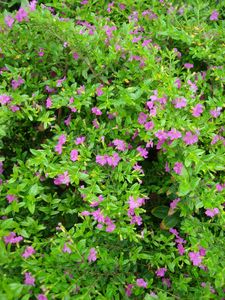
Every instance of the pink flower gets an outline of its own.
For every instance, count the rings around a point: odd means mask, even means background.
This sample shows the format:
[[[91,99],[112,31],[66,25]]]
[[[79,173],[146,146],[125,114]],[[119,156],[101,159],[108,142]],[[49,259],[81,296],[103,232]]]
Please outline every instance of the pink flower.
[[[64,121],[65,125],[68,126],[70,125],[71,121],[71,114],[69,114],[69,115]]]
[[[184,66],[186,69],[190,69],[194,67],[193,64],[189,63],[185,63]]]
[[[51,108],[52,104],[52,101],[50,97],[48,97],[46,101],[46,108]]]
[[[206,215],[210,217],[214,217],[215,215],[219,214],[219,209],[218,208],[215,208],[211,209],[207,209],[205,212]]]
[[[10,203],[11,203],[17,199],[17,197],[15,195],[9,194],[6,196],[7,201]]]
[[[70,177],[69,179],[68,171],[66,171],[62,174],[58,175],[59,176],[54,179],[54,183],[55,185],[59,185],[64,184],[68,186],[70,182]]]
[[[46,296],[43,294],[39,294],[37,297],[38,300],[48,300]]]
[[[75,143],[76,145],[83,144],[85,140],[85,136],[79,136],[81,137],[77,137],[75,141]]]
[[[6,105],[7,104],[12,100],[10,96],[3,94],[1,95],[0,96],[0,102],[2,105]]]
[[[97,163],[103,166],[103,165],[107,164],[107,160],[108,156],[106,155],[102,156],[104,155],[97,155],[96,158],[96,163]]]
[[[105,221],[105,219],[100,209],[101,208],[97,208],[99,209],[93,212],[92,211],[92,215],[94,219],[95,220],[100,223],[100,222],[104,223]]]
[[[174,168],[173,169],[176,174],[181,175],[183,167],[183,164],[179,162],[177,162],[174,164]]]
[[[60,135],[58,139],[58,143],[62,145],[66,143],[66,136],[67,135],[64,134]]]
[[[167,134],[171,141],[172,140],[173,141],[174,140],[182,137],[182,135],[179,131],[174,128],[172,128]]]
[[[89,253],[88,260],[90,262],[92,262],[93,260],[93,262],[97,260],[96,254],[98,253],[96,252],[95,248],[91,248]]]
[[[79,158],[78,157],[79,152],[75,149],[71,151],[70,156],[71,161],[75,161]]]
[[[8,15],[7,15],[4,20],[6,24],[9,28],[12,28],[14,22],[14,18]]]
[[[140,146],[137,148],[138,153],[139,151],[140,156],[144,157],[142,158],[147,158],[148,156],[148,151],[144,148]]]
[[[41,57],[43,57],[45,53],[44,54],[44,50],[43,52],[44,48],[40,48],[39,53],[38,51],[38,56]]]
[[[165,166],[165,170],[166,172],[170,172],[170,168],[168,162],[166,162]]]
[[[187,103],[187,100],[183,97],[179,98],[177,98],[171,102],[173,103],[175,108],[179,108],[180,109],[184,107],[186,107]]]
[[[167,270],[166,268],[161,268],[157,269],[158,270],[154,273],[158,276],[156,277],[164,277],[165,274]]]
[[[189,254],[188,254],[190,259],[192,262],[194,266],[198,266],[200,265],[202,261],[202,257],[200,256],[199,252],[189,252]]]
[[[182,244],[178,243],[180,244],[177,244],[177,248],[180,255],[184,255],[185,251],[185,249]]]
[[[192,80],[188,80],[187,82],[190,87],[190,89],[192,92],[196,92],[198,89],[197,85],[194,83],[190,81]]]
[[[79,54],[76,52],[73,53],[73,58],[76,60],[80,59],[79,58]]]
[[[65,243],[62,250],[64,253],[70,253],[68,254],[72,253],[72,250],[68,247],[66,243]]]
[[[146,123],[145,124],[144,126],[146,130],[152,130],[154,127],[154,123],[155,122],[151,121]]]
[[[204,106],[201,104],[197,104],[193,109],[192,114],[194,117],[198,117],[202,114]]]
[[[217,118],[221,113],[222,107],[217,107],[216,109],[212,110],[210,110],[210,113],[212,117]]]
[[[16,89],[21,86],[24,82],[24,80],[20,77],[19,76],[18,80],[12,80],[11,84],[13,89],[15,90]]]
[[[122,140],[117,139],[112,142],[116,147],[117,150],[124,151],[126,150],[126,143]]]
[[[136,281],[137,286],[145,288],[147,288],[147,282],[142,278],[138,278]]]
[[[179,198],[177,198],[170,203],[170,207],[171,209],[175,209],[178,203],[181,199]]]
[[[85,86],[84,85],[80,86],[77,90],[77,94],[80,95],[85,93]]]
[[[27,258],[34,254],[36,252],[34,248],[31,246],[27,246],[23,254],[22,253],[22,257]]]
[[[107,225],[106,230],[106,232],[113,232],[114,231],[116,227],[112,220],[108,217],[106,217],[105,220],[105,224]]]
[[[107,162],[109,166],[116,167],[121,159],[117,153],[114,153],[112,156],[108,156],[107,158]]]
[[[145,123],[147,119],[147,115],[145,113],[141,112],[139,115],[138,119],[138,123],[140,124],[144,124]]]
[[[9,108],[12,112],[16,112],[16,111],[20,110],[20,107],[15,105],[11,105]]]
[[[191,133],[193,132],[188,131],[184,137],[183,136],[183,140],[186,144],[187,145],[191,145],[198,142],[198,136]]]
[[[91,112],[97,116],[103,115],[102,114],[101,110],[96,107],[93,107],[91,111],[93,111]]]
[[[99,96],[103,95],[103,90],[102,89],[103,85],[102,84],[96,89],[96,93],[98,97]]]
[[[16,18],[18,22],[22,22],[24,20],[28,21],[28,13],[21,7],[17,12],[16,16],[14,17]]]
[[[215,10],[214,10],[211,15],[210,18],[211,21],[217,21],[218,19],[219,13]]]
[[[133,215],[131,219],[130,224],[137,224],[139,227],[142,223],[142,219],[141,216]]]
[[[137,198],[135,201],[134,198],[135,197],[131,196],[129,198],[128,204],[129,202],[129,207],[132,209],[137,208],[145,204],[145,199],[143,198]]]
[[[65,75],[62,79],[57,80],[56,86],[59,87],[61,87],[62,84],[66,79]]]
[[[36,9],[37,1],[36,0],[32,0],[29,4],[29,7],[30,11],[35,11]]]
[[[15,232],[11,232],[9,235],[4,237],[4,240],[6,244],[14,244],[18,243],[23,240],[23,237],[21,236],[16,236],[16,233]]]
[[[133,284],[128,284],[126,287],[126,288],[125,292],[128,297],[130,297],[132,294]]]
[[[175,85],[179,90],[181,87],[181,81],[178,77],[175,81]]]
[[[35,286],[35,278],[31,276],[31,273],[30,272],[26,272],[25,275],[24,284],[27,285]]]
[[[171,283],[169,278],[162,278],[162,283],[168,287],[169,289],[171,287]]]

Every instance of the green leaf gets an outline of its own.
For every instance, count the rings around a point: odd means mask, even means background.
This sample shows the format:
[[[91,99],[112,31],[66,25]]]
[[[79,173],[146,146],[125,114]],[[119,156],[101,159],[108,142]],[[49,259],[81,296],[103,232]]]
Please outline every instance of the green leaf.
[[[168,214],[169,210],[169,207],[165,206],[160,206],[153,208],[151,212],[154,216],[161,219],[165,218]]]

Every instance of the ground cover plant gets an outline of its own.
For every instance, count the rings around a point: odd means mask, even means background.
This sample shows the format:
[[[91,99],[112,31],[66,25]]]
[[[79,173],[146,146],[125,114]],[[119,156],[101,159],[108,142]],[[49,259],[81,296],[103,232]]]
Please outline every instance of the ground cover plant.
[[[39,299],[84,299],[223,299],[225,288],[224,240],[225,148],[224,107],[225,5],[223,1],[169,1],[165,0],[112,2],[104,1],[78,0],[50,1],[1,1],[0,34],[0,215],[0,299]]]

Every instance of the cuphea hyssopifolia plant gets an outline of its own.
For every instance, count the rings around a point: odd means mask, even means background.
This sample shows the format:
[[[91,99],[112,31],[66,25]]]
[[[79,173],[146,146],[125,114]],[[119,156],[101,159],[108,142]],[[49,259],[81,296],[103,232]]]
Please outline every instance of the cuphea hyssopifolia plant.
[[[151,299],[155,297],[220,297],[223,292],[224,279],[222,259],[224,215],[224,173],[223,82],[224,71],[218,64],[221,60],[213,56],[201,64],[196,58],[200,59],[197,39],[205,39],[193,25],[195,21],[190,7],[179,8],[160,1],[154,1],[152,9],[138,2],[134,4],[113,3],[93,6],[87,1],[83,1],[73,9],[70,5],[38,6],[35,0],[15,12],[7,13],[2,18],[1,45],[1,73],[2,83],[0,91],[1,117],[1,155],[0,159],[1,193],[1,274],[4,279],[1,283],[2,297],[28,299],[31,294],[38,299],[117,299],[124,298]],[[214,10],[210,11],[199,4],[198,9],[202,11],[202,23],[212,32],[220,14]],[[196,29],[197,38],[189,35],[189,27]],[[208,47],[212,53],[219,51],[212,42]],[[171,22],[171,17],[179,19],[177,23]],[[185,27],[181,32],[179,23]]]

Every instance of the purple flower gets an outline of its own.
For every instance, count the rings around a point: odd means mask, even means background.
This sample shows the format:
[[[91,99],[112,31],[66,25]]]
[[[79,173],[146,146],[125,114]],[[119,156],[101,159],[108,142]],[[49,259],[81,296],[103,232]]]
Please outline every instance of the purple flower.
[[[174,164],[174,168],[173,169],[176,174],[181,175],[183,167],[183,164],[179,162],[177,162]]]
[[[27,285],[35,286],[35,278],[31,276],[31,273],[30,272],[26,272],[25,275],[24,284]]]
[[[211,15],[210,18],[211,21],[217,21],[218,19],[219,13],[215,10],[214,10]]]
[[[103,166],[103,165],[107,164],[107,160],[108,156],[106,155],[97,155],[96,158],[96,163],[97,163]]]
[[[93,111],[91,112],[97,116],[102,115],[102,114],[101,110],[96,107],[93,107],[91,111]]]
[[[175,108],[179,108],[180,109],[184,107],[186,107],[187,103],[187,100],[183,97],[179,98],[177,98],[171,102],[173,103]]]
[[[196,84],[191,82],[191,80],[188,80],[187,82],[190,87],[190,90],[194,92],[195,92],[199,89],[198,88]]]
[[[116,167],[121,159],[117,153],[114,153],[112,156],[108,156],[107,158],[107,162],[109,166],[111,166]]]
[[[181,199],[179,198],[174,199],[170,204],[170,207],[171,209],[175,209],[178,203]]]
[[[62,145],[65,144],[66,140],[66,135],[63,134],[59,136],[58,143]]]
[[[117,150],[124,151],[126,150],[126,143],[122,140],[117,139],[112,142],[116,147]]]
[[[1,95],[0,96],[0,102],[2,105],[6,105],[7,104],[12,100],[10,96],[3,94]]]
[[[221,113],[222,107],[217,107],[216,109],[212,110],[210,110],[210,113],[212,117],[217,118]]]
[[[35,11],[36,9],[37,1],[36,0],[32,0],[29,4],[29,7],[30,11]]]
[[[76,60],[80,59],[79,58],[79,54],[76,52],[73,53],[73,58]]]
[[[179,90],[181,87],[181,81],[178,77],[175,81],[175,85]]]
[[[218,214],[219,214],[219,209],[218,208],[215,208],[211,209],[207,209],[205,212],[206,215],[212,218],[213,217]]]
[[[145,123],[147,119],[147,115],[145,113],[141,112],[139,115],[138,119],[138,123],[140,124],[144,124]]]
[[[18,80],[12,80],[11,84],[13,89],[15,90],[16,89],[21,86],[24,82],[24,80],[20,77],[19,76]]]
[[[27,258],[34,254],[35,253],[35,249],[31,246],[27,246],[23,254],[22,253],[22,257]]]
[[[72,253],[72,250],[68,247],[66,243],[65,243],[62,250],[64,253],[70,253],[68,254]]]
[[[16,236],[16,233],[15,232],[11,232],[9,235],[4,237],[4,240],[6,244],[14,244],[18,243],[23,240],[23,237],[21,236]]]
[[[132,293],[133,285],[134,284],[128,284],[126,287],[126,288],[125,292],[128,297],[130,297]]]
[[[107,224],[106,228],[106,232],[113,232],[114,231],[116,227],[113,221],[108,217],[106,217],[104,223],[105,221],[106,226]]]
[[[17,197],[15,195],[9,194],[6,196],[7,201],[10,203],[11,203],[17,199]]]
[[[142,219],[141,216],[133,215],[131,219],[130,224],[137,224],[139,227],[142,223]]]
[[[198,266],[200,265],[202,261],[202,257],[201,257],[199,252],[189,252],[189,254],[188,254],[190,259],[192,262],[194,266]]]
[[[162,283],[168,287],[169,289],[171,286],[171,282],[169,278],[162,278]]]
[[[170,172],[170,170],[168,162],[166,162],[165,166],[165,170],[166,172]]]
[[[81,137],[77,137],[75,141],[75,143],[76,145],[83,144],[85,140],[85,136],[79,136]]]
[[[46,296],[43,294],[39,294],[37,297],[38,300],[48,300]]]
[[[64,184],[68,186],[70,182],[70,177],[69,179],[68,171],[66,171],[62,174],[58,175],[59,176],[54,179],[54,183],[55,185],[59,185]]]
[[[184,66],[186,69],[190,69],[194,67],[193,64],[189,63],[185,63]]]
[[[95,220],[100,223],[100,222],[104,223],[105,219],[102,213],[101,212],[100,208],[97,208],[99,209],[93,212],[92,211],[92,215],[94,219]]]
[[[6,24],[9,28],[12,28],[14,22],[14,18],[8,15],[7,15],[4,20]]]
[[[142,278],[138,278],[136,281],[137,286],[145,288],[147,288],[147,282]]]
[[[148,151],[144,148],[140,146],[137,148],[138,153],[139,151],[140,156],[144,157],[142,158],[147,158],[148,156]]]
[[[97,260],[96,254],[98,253],[96,252],[95,248],[91,248],[89,253],[88,260],[90,262],[92,262],[93,260],[93,262]]]
[[[66,79],[65,75],[62,79],[57,80],[57,84],[56,85],[57,87],[61,87],[62,84]]]
[[[78,157],[79,152],[75,149],[73,149],[70,154],[70,157],[71,161],[75,161],[79,158]]]
[[[28,21],[28,13],[21,7],[17,12],[16,16],[14,17],[16,18],[18,22],[22,22],[24,20]]]
[[[9,107],[12,112],[16,112],[16,111],[20,110],[20,107],[15,105],[12,105]]]
[[[160,268],[158,269],[157,269],[155,273],[157,276],[158,277],[164,277],[165,274],[167,270],[166,268]]]
[[[172,128],[167,134],[171,141],[172,140],[173,141],[174,140],[182,137],[182,135],[179,131],[174,128]]]
[[[187,144],[185,145],[190,145],[198,142],[198,136],[193,134],[191,133],[193,132],[188,131],[184,137],[183,136],[183,141]]]
[[[52,101],[50,97],[48,97],[46,101],[46,108],[51,108],[52,104]]]
[[[99,96],[103,95],[103,90],[102,89],[103,85],[102,84],[96,89],[96,93],[98,97]]]
[[[194,117],[198,117],[202,114],[204,106],[201,104],[197,104],[193,109],[192,114]]]
[[[144,126],[146,130],[152,130],[154,127],[154,122],[152,121],[150,121],[146,123],[145,124]]]
[[[180,244],[177,244],[177,248],[180,255],[183,255],[185,253],[185,249],[182,244],[178,243]]]
[[[132,209],[137,208],[145,204],[145,199],[143,198],[137,198],[135,201],[134,198],[135,197],[131,196],[129,198],[128,204],[129,202],[129,207]]]

